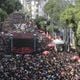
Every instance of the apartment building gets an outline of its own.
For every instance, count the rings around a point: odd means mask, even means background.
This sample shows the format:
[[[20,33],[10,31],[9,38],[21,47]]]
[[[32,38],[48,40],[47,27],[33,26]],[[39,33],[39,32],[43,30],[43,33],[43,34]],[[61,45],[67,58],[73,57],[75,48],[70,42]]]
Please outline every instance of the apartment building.
[[[23,10],[25,13],[33,18],[36,18],[38,16],[45,16],[44,10],[44,6],[48,0],[20,0],[20,1],[23,6]]]

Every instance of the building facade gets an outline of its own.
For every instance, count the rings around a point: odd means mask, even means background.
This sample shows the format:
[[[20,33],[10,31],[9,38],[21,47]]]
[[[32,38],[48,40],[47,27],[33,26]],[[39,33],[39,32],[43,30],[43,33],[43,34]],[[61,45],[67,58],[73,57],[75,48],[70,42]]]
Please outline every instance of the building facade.
[[[26,14],[27,12],[27,15],[31,16],[34,20],[37,16],[45,16],[44,10],[44,6],[47,2],[49,0],[20,0],[20,1],[23,6],[23,10]]]

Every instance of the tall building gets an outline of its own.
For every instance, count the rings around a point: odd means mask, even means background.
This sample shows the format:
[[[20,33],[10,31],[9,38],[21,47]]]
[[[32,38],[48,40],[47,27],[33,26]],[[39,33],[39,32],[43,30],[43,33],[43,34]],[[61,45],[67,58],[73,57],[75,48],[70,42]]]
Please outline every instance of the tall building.
[[[44,10],[44,6],[48,0],[20,0],[21,4],[23,5],[23,9],[25,13],[27,13],[30,17],[30,14],[32,18],[36,18],[38,16],[44,16],[45,15]]]
[[[38,10],[38,12],[37,12],[39,16],[44,16],[45,15],[44,11],[44,7],[48,0],[39,0],[37,8]]]

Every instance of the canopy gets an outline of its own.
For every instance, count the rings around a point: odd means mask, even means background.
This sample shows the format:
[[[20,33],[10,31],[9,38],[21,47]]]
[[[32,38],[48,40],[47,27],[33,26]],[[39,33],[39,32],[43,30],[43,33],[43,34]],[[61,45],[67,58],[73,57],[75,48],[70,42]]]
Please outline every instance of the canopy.
[[[60,39],[56,39],[52,41],[54,42],[52,43],[59,44],[64,44],[64,41]]]

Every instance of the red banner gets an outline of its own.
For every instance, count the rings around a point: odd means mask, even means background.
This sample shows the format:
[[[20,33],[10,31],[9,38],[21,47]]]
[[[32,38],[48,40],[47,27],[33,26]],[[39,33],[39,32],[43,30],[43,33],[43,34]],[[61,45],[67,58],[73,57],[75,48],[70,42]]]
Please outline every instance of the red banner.
[[[14,53],[24,54],[28,53],[32,53],[34,50],[32,48],[26,47],[18,48],[14,47],[11,51]]]

